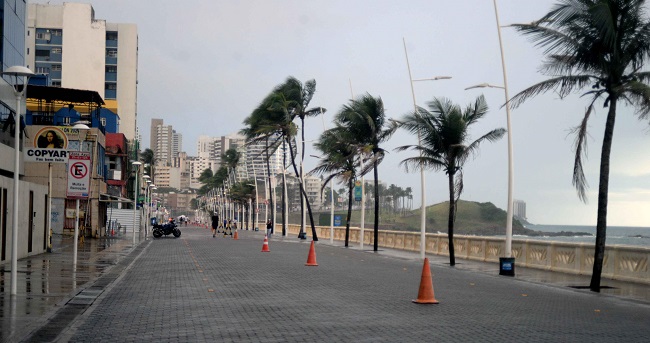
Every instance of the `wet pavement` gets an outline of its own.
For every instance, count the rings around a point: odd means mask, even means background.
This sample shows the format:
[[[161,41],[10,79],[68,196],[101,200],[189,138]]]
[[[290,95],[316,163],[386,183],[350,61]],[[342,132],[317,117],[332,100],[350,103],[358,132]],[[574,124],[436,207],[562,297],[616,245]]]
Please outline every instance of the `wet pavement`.
[[[39,325],[43,319],[67,303],[88,284],[103,275],[110,267],[114,266],[132,251],[134,247],[132,235],[124,234],[108,238],[96,239],[86,239],[84,243],[78,246],[77,267],[73,267],[73,236],[53,235],[52,240],[52,252],[23,258],[18,261],[18,276],[17,295],[12,297],[10,293],[11,287],[11,265],[10,261],[0,266],[0,292],[2,296],[0,303],[0,338],[2,342],[12,342],[15,337],[20,337],[22,333],[29,332]],[[142,239],[138,237],[135,244],[139,244]]]
[[[96,300],[107,296],[105,290],[115,287],[131,287],[127,280],[117,283],[119,279],[128,273],[130,267],[139,256],[146,256],[155,252],[147,248],[153,241],[137,236],[135,246],[131,235],[127,234],[105,239],[88,239],[84,244],[79,246],[77,267],[73,269],[72,260],[73,238],[66,236],[55,236],[53,240],[53,252],[18,260],[18,294],[13,298],[9,293],[11,283],[10,262],[0,266],[0,289],[2,296],[0,303],[1,342],[16,342],[29,337],[28,341],[54,341],[78,318],[83,317],[85,313],[92,313],[92,307]],[[594,294],[583,288],[589,285],[589,276],[583,276],[517,267],[514,280],[532,284],[551,286],[556,289],[569,289],[578,294]],[[487,281],[492,282],[492,278],[506,281],[509,277],[498,277],[498,264],[463,260],[458,260],[455,268],[449,269],[448,257],[429,255],[432,270],[457,270],[472,284]],[[633,302],[645,307],[650,306],[650,285],[603,279],[603,289],[600,296],[611,297],[615,301]],[[374,252],[366,245],[362,253],[392,260],[403,260],[409,263],[420,261],[418,253],[387,249]],[[203,235],[209,236],[208,230],[191,228],[181,237],[187,249],[205,244]],[[360,252],[357,243],[345,249],[342,242],[336,241],[328,249],[328,255],[344,254]],[[242,238],[256,239],[252,244],[255,255],[259,250],[261,233],[243,231]],[[306,243],[292,236],[282,237],[274,235],[271,239],[271,244],[282,243]],[[211,261],[215,252],[207,245],[203,255]],[[329,240],[324,239],[318,242],[320,249],[330,245]],[[150,302],[144,301],[137,308],[155,307]],[[198,266],[197,257],[189,249],[194,263]],[[253,278],[248,282],[264,282]],[[160,244],[168,241],[162,237]],[[183,307],[183,302],[173,306]],[[138,293],[129,293],[131,298]],[[232,272],[224,269],[220,273]],[[252,316],[257,310],[251,309]],[[211,241],[219,244],[223,241]],[[277,254],[275,245],[272,249]]]

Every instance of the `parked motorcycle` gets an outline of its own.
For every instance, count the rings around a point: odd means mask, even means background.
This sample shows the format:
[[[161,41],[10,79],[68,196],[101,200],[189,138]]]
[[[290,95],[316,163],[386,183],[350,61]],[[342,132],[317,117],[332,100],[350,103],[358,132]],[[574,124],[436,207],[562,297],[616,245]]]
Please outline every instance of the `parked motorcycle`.
[[[181,235],[181,231],[180,230],[177,226],[173,219],[170,218],[169,222],[164,224],[154,224],[153,227],[153,235],[155,238],[159,238],[163,236],[163,235],[167,236],[167,235],[171,234],[175,237],[179,237]]]

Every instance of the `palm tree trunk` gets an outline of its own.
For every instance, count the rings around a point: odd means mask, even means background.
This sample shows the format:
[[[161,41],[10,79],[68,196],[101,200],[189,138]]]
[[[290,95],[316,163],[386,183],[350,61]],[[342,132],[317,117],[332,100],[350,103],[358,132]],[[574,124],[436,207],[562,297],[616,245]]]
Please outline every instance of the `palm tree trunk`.
[[[374,228],[373,251],[378,251],[378,241],[379,219],[379,194],[378,190],[379,186],[378,179],[378,165],[376,159],[374,162],[374,187],[375,191],[374,198],[375,205],[374,214]]]
[[[450,266],[455,266],[455,253],[453,239],[454,228],[455,210],[456,205],[455,201],[454,190],[454,173],[450,171],[448,175],[449,189],[449,203],[448,226],[448,242],[449,248]]]
[[[302,185],[305,180],[301,180],[301,186],[303,195],[305,199],[305,204],[306,204],[312,232],[312,241],[318,241],[318,239],[315,227],[312,211],[309,200],[306,191]],[[301,161],[304,161],[305,153],[305,148],[304,125],[304,117],[301,117],[301,130],[302,140]],[[301,163],[301,170],[303,167],[303,163]]]
[[[607,213],[610,159],[616,115],[617,98],[611,97],[609,105],[609,109],[605,129],[601,154],[597,217],[596,240],[595,244],[594,261],[592,276],[590,284],[590,290],[596,292],[600,292],[600,284],[606,245]]]
[[[350,177],[348,189],[349,187],[348,194],[348,210],[346,222],[345,243],[345,247],[348,247],[349,243],[350,224],[351,218],[353,199],[353,193],[354,185],[352,177],[351,179]]]
[[[273,201],[272,178],[271,179],[270,163],[268,140],[268,136],[266,139],[266,147],[265,151],[267,166],[267,175],[269,182],[268,181],[269,187],[269,194],[268,192],[271,212],[272,213],[274,213],[274,207],[275,205]],[[274,219],[272,214],[271,213],[272,222],[273,222],[272,229],[273,227],[272,232],[274,232],[275,224]]]
[[[282,205],[282,236],[286,236],[287,224],[288,217],[287,219],[285,215],[285,214],[288,198],[285,196],[286,192],[286,173],[284,169],[286,165],[286,140],[283,140],[283,167],[282,165],[283,171],[282,175],[283,177],[283,182]]]

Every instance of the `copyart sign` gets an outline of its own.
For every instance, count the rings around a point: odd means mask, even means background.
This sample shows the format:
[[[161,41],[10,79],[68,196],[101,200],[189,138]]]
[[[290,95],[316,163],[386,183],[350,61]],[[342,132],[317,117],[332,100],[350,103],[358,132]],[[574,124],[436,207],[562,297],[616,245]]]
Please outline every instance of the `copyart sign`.
[[[90,186],[91,162],[91,157],[89,152],[69,152],[68,157],[67,190],[66,194],[68,198],[88,198],[89,194]]]
[[[52,149],[30,148],[24,148],[24,158],[25,162],[37,162],[60,163],[68,163],[68,150],[60,149]]]
[[[25,147],[24,152],[24,161],[29,162],[64,163],[68,163],[68,134],[79,134],[79,130],[61,126],[48,126],[42,128],[35,134],[31,147]]]

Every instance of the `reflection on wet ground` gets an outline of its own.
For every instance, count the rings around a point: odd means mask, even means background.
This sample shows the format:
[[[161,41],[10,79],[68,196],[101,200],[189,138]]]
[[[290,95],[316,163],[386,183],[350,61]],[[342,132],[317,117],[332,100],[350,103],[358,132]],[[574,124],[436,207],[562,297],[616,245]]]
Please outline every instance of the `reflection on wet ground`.
[[[15,332],[25,330],[42,316],[55,311],[67,302],[75,293],[83,285],[100,277],[107,269],[114,265],[132,250],[133,246],[132,236],[121,236],[97,239],[87,239],[84,244],[78,245],[78,255],[76,267],[73,263],[73,240],[71,236],[54,235],[52,240],[53,246],[52,252],[32,256],[19,260],[17,272],[18,277],[17,296],[11,296],[11,263],[0,264],[0,292],[2,296],[0,303],[0,340],[4,342]]]

